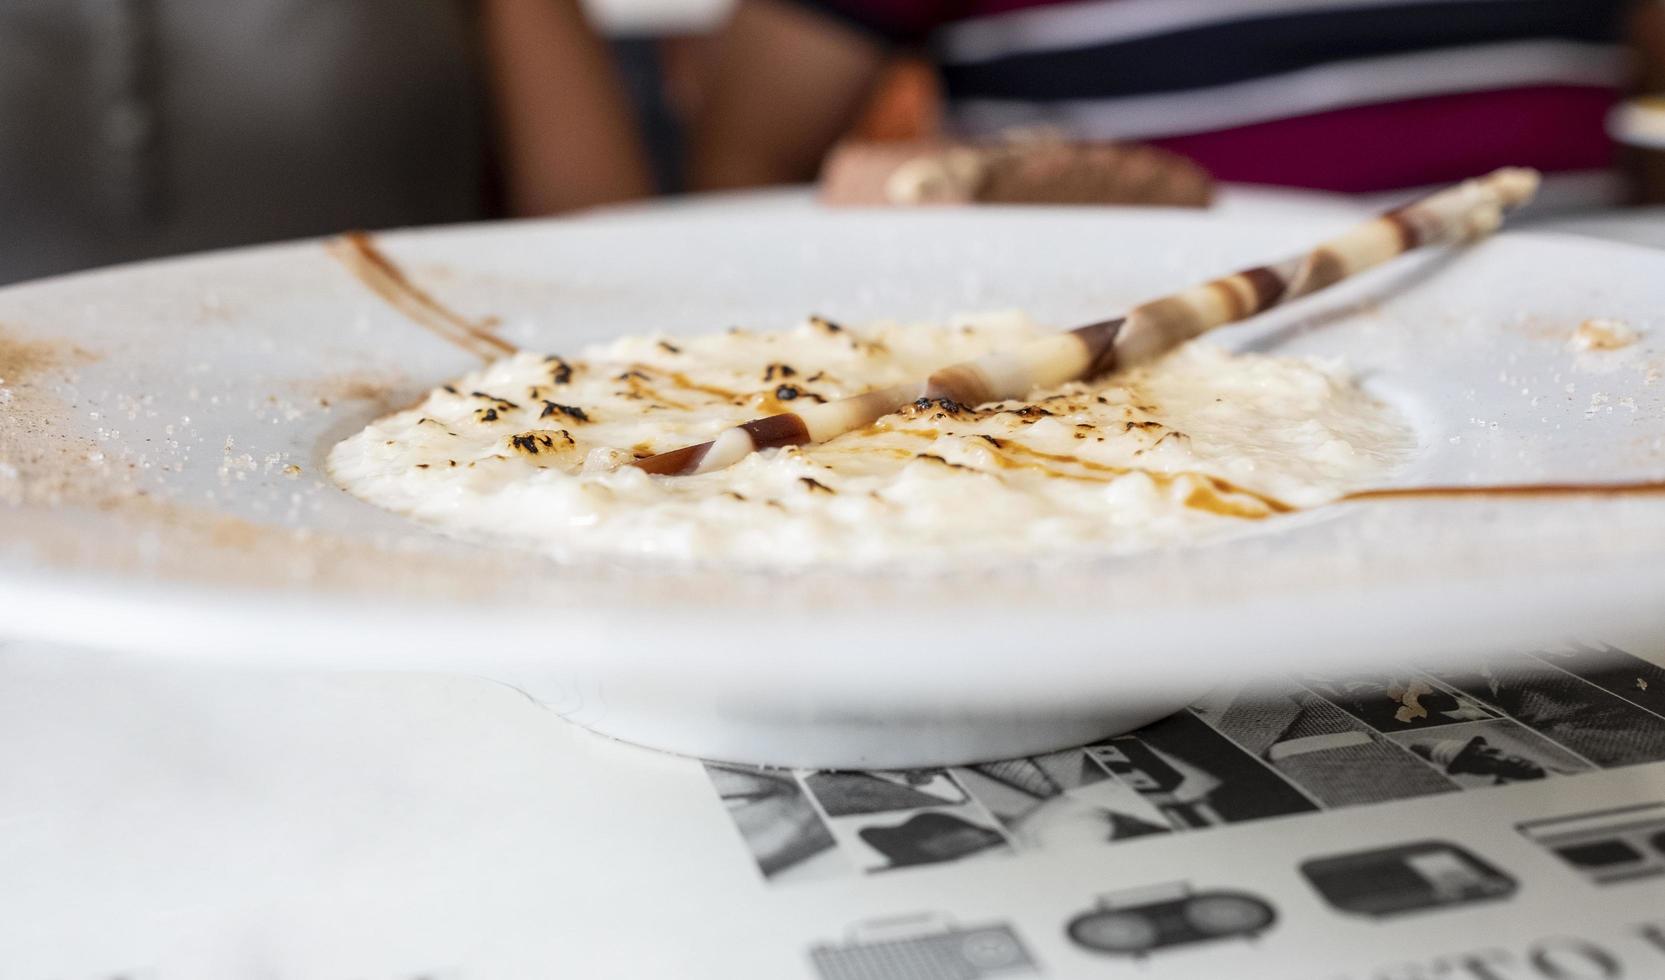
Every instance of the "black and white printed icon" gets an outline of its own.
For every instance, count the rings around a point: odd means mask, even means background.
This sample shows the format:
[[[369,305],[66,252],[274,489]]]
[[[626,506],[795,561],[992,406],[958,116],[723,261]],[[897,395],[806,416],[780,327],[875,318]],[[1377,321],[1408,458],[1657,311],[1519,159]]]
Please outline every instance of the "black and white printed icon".
[[[859,838],[885,859],[889,868],[903,867],[957,860],[986,850],[1005,847],[1005,838],[998,830],[963,815],[935,810],[916,813],[896,824],[864,826],[857,831]]]
[[[1440,681],[1493,706],[1520,724],[1601,768],[1640,764],[1665,759],[1665,719],[1562,668],[1577,666],[1564,660],[1553,666],[1533,658],[1501,655],[1464,668],[1440,668],[1433,671]]]
[[[811,879],[849,873],[850,865],[837,851],[835,840],[793,772],[719,763],[704,764],[711,781],[764,878],[768,880]]]
[[[1334,675],[1306,673],[1299,677],[1305,686],[1377,731],[1388,733],[1427,729],[1451,724],[1484,720],[1496,716],[1473,699],[1439,685],[1426,675],[1411,671],[1360,671]]]
[[[1352,806],[1457,791],[1456,785],[1384,735],[1369,728],[1350,713],[1307,690],[1276,681],[1249,686],[1222,686],[1191,707],[1195,715],[1326,807]]]
[[[1550,741],[1509,720],[1502,719],[1393,735],[1389,737],[1457,785],[1466,789],[1487,787],[1575,774],[1592,768],[1588,763]]]
[[[1131,733],[1088,747],[1088,752],[1114,775],[1146,798],[1175,829],[1183,830],[1318,810],[1317,805],[1259,760],[1228,740],[1191,712],[1181,712]]]
[[[1516,830],[1553,853],[1598,885],[1665,875],[1665,803],[1648,803],[1632,806],[1582,813],[1521,823]]]
[[[1086,751],[1074,749],[1037,756],[976,765],[953,770],[957,780],[994,816],[1020,850],[1036,850],[1097,844],[1171,832],[1163,813],[1130,786],[1115,778]]]
[[[792,771],[708,763],[711,780],[758,869],[770,884],[890,872],[949,862],[999,860],[1049,849],[1098,846],[1249,821],[1442,793],[1572,777],[1593,770],[1665,760],[1665,717],[1657,693],[1665,690],[1665,669],[1614,648],[1579,647],[1534,655],[1500,655],[1468,667],[1434,664],[1386,670],[1316,674],[1216,692],[1190,708],[1126,734],[1076,749],[969,766],[891,771]],[[1600,882],[1655,873],[1665,837],[1628,834],[1619,839],[1571,844],[1563,857]]]
[[[1272,927],[1278,918],[1274,907],[1263,898],[1244,892],[1221,890],[1192,892],[1185,883],[1101,895],[1097,906],[1070,920],[1065,931],[1073,943],[1096,952],[1139,957],[1166,948],[1233,938],[1254,938]]]
[[[1516,880],[1467,850],[1446,842],[1429,840],[1311,859],[1300,865],[1301,872],[1330,905],[1343,912],[1374,917],[1383,917],[1507,898],[1517,890]]]
[[[1039,968],[1012,926],[998,923],[961,928],[950,919],[935,914],[864,923],[852,928],[843,942],[815,945],[808,954],[820,980],[979,980],[986,977],[1017,978],[1042,976]]]
[[[1563,670],[1607,692],[1659,716],[1665,717],[1665,665],[1654,663],[1607,644],[1597,646],[1575,643],[1568,647],[1539,651],[1534,654],[1537,659]]]
[[[830,832],[862,871],[874,873],[1011,852],[1008,839],[988,812],[960,785],[952,773],[940,768],[891,771],[828,771],[803,774],[802,781],[827,817]]]
[[[892,771],[822,771],[806,774],[803,780],[829,817],[910,810],[924,807],[960,805],[968,802],[965,791],[942,769],[919,769]]]

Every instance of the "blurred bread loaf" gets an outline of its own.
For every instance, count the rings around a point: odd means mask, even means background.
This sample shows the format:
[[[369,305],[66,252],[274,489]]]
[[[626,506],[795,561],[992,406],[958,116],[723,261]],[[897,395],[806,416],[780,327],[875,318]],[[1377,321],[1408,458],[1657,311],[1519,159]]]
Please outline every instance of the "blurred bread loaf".
[[[1072,204],[1205,206],[1211,198],[1212,180],[1205,171],[1181,156],[1157,148],[1135,144],[1074,142],[1044,139],[983,143],[923,142],[845,142],[834,149],[821,169],[820,199],[828,205]]]

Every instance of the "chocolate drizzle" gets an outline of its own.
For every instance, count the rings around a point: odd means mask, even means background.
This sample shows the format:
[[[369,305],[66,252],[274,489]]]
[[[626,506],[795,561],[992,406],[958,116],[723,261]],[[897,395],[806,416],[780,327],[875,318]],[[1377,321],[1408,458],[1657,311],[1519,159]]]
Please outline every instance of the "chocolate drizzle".
[[[1561,497],[1584,496],[1611,497],[1665,494],[1665,480],[1600,484],[1556,483],[1395,487],[1371,489],[1345,494],[1336,502],[1374,500],[1479,497]]]
[[[371,236],[362,232],[349,232],[330,242],[326,250],[367,288],[390,306],[434,334],[488,362],[517,351],[515,347],[492,332],[496,322],[494,318],[470,319],[448,308],[414,282],[376,246]]]

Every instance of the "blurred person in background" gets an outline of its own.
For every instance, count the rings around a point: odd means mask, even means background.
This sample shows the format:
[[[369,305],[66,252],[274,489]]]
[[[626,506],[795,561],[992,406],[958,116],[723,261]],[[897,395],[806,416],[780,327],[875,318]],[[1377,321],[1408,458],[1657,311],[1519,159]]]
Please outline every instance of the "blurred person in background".
[[[1603,120],[1624,89],[1641,78],[1627,40],[1656,57],[1662,45],[1659,0],[1267,0],[1250,4],[1217,0],[742,0],[718,42],[719,52],[694,138],[691,169],[693,186],[713,189],[809,180],[832,144],[846,131],[896,52],[923,51],[940,81],[947,130],[955,137],[985,138],[1016,130],[1046,128],[1080,139],[1147,142],[1194,159],[1220,180],[1362,194],[1450,182],[1506,165],[1534,165],[1552,176],[1545,196],[1563,205],[1613,203],[1625,196]]]
[[[574,0],[0,0],[0,282],[168,253],[365,228],[470,220],[502,213],[545,213],[640,196],[651,189],[630,114],[603,45],[588,29]]]

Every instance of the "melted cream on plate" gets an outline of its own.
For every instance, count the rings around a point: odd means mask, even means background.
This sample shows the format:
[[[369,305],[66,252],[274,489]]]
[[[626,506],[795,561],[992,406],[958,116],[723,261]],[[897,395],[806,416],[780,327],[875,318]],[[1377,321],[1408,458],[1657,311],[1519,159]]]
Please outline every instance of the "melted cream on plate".
[[[760,452],[723,471],[692,477],[655,477],[622,463],[707,439],[728,426],[791,408],[798,399],[833,399],[924,375],[947,364],[1020,344],[1046,332],[1016,314],[965,317],[945,325],[887,324],[847,329],[817,318],[790,332],[731,332],[695,338],[625,338],[571,359],[516,353],[432,392],[417,406],[381,419],[333,448],[329,462],[335,478],[354,495],[448,533],[533,548],[561,558],[598,553],[783,566],[1120,553],[1206,538],[1382,482],[1415,445],[1403,419],[1359,389],[1338,366],[1304,359],[1234,353],[1196,342],[1135,371],[1032,393],[1030,399],[972,407],[923,402],[824,444]]]

